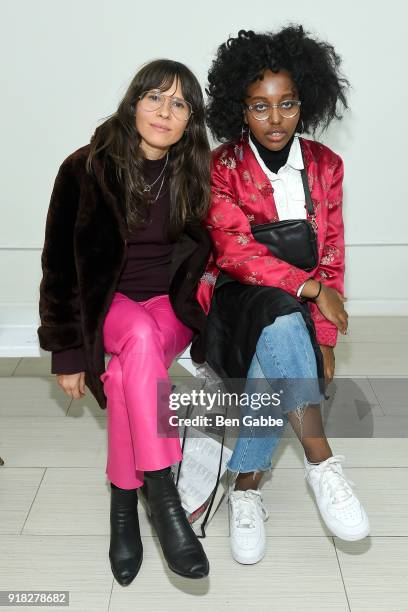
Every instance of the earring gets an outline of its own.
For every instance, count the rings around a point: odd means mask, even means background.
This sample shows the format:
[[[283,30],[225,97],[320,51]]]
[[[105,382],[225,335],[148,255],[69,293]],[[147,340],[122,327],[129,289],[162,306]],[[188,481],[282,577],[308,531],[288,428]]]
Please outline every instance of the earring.
[[[246,129],[246,124],[244,123],[243,122],[241,130],[240,143],[238,147],[238,156],[239,162],[243,160],[244,151],[243,153],[244,138],[245,134],[249,132],[249,129]]]

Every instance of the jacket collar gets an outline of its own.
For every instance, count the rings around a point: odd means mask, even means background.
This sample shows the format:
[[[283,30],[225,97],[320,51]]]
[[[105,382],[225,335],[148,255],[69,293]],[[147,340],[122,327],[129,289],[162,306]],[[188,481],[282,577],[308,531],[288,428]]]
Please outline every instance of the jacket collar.
[[[295,135],[294,139],[290,147],[289,154],[285,166],[289,166],[295,170],[301,170],[304,166],[303,162],[301,149],[298,135]],[[248,142],[251,149],[259,164],[262,168],[265,174],[274,173],[268,169],[261,156],[255,144],[249,134],[248,138]]]
[[[287,163],[300,170],[303,166],[301,153],[303,153],[304,166],[307,173],[311,164],[315,159],[309,143],[310,141],[301,137],[296,137],[292,145],[289,157]],[[243,160],[248,159],[248,156],[256,159],[255,146],[250,143],[249,138],[243,142],[237,144],[243,147]],[[300,146],[297,151],[293,149],[297,139]]]

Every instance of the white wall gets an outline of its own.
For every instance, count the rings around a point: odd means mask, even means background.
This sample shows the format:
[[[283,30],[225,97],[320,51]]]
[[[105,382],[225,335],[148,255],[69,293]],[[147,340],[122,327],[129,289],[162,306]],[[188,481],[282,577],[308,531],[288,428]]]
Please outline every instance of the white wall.
[[[293,0],[285,3],[262,0],[252,3],[247,0],[194,2],[190,0],[143,2],[132,0],[2,0],[0,6],[1,108],[0,119],[1,151],[0,306],[7,323],[12,323],[14,306],[36,313],[44,226],[51,188],[59,164],[70,152],[88,142],[98,120],[114,111],[131,78],[142,63],[162,55],[188,63],[205,86],[207,71],[217,46],[242,28],[260,30],[275,29],[291,21],[302,23],[307,29],[332,42],[344,60],[344,71],[353,84],[350,100],[351,110],[342,122],[334,124],[322,140],[343,156],[346,170],[344,207],[346,228],[347,262],[346,293],[349,299],[348,309],[351,314],[408,314],[408,255],[406,231],[408,223],[408,190],[405,174],[407,80],[406,75],[406,9],[402,1],[390,0],[386,4],[364,0],[345,0],[338,2]],[[389,100],[400,100],[395,113]]]

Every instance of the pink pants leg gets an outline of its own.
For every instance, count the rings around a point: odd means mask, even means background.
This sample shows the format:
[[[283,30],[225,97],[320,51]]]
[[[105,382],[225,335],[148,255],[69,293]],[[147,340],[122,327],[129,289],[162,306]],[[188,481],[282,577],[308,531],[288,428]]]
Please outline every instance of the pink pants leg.
[[[107,370],[101,377],[107,399],[108,423],[108,453],[106,473],[110,481],[120,488],[128,489],[140,487],[143,483],[143,471],[161,469],[182,460],[179,437],[158,437],[157,432],[157,381],[167,381],[170,389],[168,370],[174,358],[189,345],[193,332],[177,318],[167,295],[161,295],[142,302],[137,302],[120,293],[116,292],[104,322],[103,332],[105,351],[111,355]]]

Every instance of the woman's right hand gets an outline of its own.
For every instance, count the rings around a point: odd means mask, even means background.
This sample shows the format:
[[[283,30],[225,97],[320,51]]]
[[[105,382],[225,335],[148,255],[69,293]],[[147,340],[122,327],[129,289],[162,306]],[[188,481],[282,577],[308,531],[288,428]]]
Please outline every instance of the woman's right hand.
[[[342,334],[346,334],[348,325],[348,315],[344,308],[344,302],[348,300],[336,290],[327,286],[322,283],[321,291],[315,302],[323,316],[335,325]],[[305,283],[304,288],[301,293],[302,297],[312,297],[318,293],[319,285],[317,281],[310,279]]]
[[[56,374],[58,384],[64,391],[67,395],[73,399],[79,399],[85,395],[85,372],[78,372],[80,373],[68,374]]]

